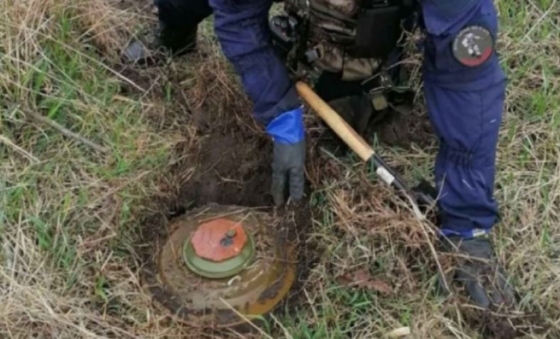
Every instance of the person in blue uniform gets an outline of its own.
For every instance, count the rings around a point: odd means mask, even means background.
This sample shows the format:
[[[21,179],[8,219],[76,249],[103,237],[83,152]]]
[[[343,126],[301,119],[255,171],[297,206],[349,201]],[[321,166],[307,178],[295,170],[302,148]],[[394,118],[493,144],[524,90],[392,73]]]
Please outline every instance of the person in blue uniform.
[[[497,145],[505,98],[506,78],[499,63],[496,47],[498,28],[497,12],[492,0],[419,0],[422,22],[426,37],[422,45],[424,58],[423,73],[424,91],[429,117],[440,144],[435,166],[435,175],[441,223],[440,227],[443,249],[467,254],[472,260],[459,261],[454,277],[464,283],[467,291],[477,305],[486,308],[512,301],[513,293],[500,266],[495,261],[493,247],[488,235],[499,220],[498,205],[494,197]],[[241,79],[244,90],[253,103],[253,116],[265,128],[273,143],[273,174],[272,195],[277,206],[283,204],[287,198],[298,202],[304,195],[305,130],[302,105],[285,65],[272,47],[267,15],[274,0],[188,0],[156,0],[159,12],[163,45],[177,53],[190,50],[195,46],[196,27],[203,19],[213,14],[216,35],[227,59],[231,62]],[[131,55],[138,54],[139,49],[133,50]]]

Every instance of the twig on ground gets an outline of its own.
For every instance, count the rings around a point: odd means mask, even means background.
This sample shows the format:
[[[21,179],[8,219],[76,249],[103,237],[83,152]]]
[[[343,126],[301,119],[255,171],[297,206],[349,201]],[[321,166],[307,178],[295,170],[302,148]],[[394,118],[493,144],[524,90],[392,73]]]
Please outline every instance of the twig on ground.
[[[33,112],[29,111],[23,111],[24,114],[34,119],[46,124],[55,129],[61,133],[66,136],[74,139],[98,151],[105,153],[107,152],[107,149],[95,143],[76,133],[71,131],[54,121],[48,118]]]
[[[433,257],[441,276],[441,280],[443,281],[444,286],[447,291],[451,292],[451,290],[448,283],[444,273],[443,269],[439,260],[437,256],[437,253],[430,239],[429,235],[426,230],[427,226],[423,223],[421,223],[422,227],[421,226],[422,231],[426,238],[429,246],[430,252],[432,253]]]
[[[17,152],[21,154],[30,160],[36,163],[40,163],[40,160],[25,150],[14,143],[8,138],[0,134],[0,143],[2,143],[12,148]]]

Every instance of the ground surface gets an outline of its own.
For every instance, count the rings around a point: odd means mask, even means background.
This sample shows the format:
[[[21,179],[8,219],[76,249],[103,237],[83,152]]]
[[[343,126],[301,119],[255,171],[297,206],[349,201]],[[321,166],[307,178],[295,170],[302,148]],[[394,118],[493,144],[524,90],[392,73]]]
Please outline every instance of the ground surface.
[[[443,265],[446,259],[434,251],[432,226],[419,223],[354,155],[334,158],[330,143],[323,140],[325,129],[311,112],[306,118],[309,135],[307,204],[297,210],[292,238],[301,242],[300,280],[291,297],[268,319],[265,326],[248,334],[196,330],[182,325],[155,308],[140,288],[139,273],[151,239],[165,233],[170,218],[208,202],[268,207],[270,142],[249,115],[250,106],[229,66],[220,53],[208,21],[200,35],[200,53],[144,70],[121,65],[117,53],[137,30],[155,22],[149,3],[128,1],[6,0],[0,3],[0,214],[0,337],[20,338],[380,338],[394,329],[410,326],[413,338],[482,338],[484,333],[494,329],[496,339],[512,324],[524,338],[560,338],[560,267],[559,184],[560,127],[560,3],[552,0],[497,0],[501,20],[500,57],[510,81],[499,152],[496,196],[504,218],[493,234],[499,256],[512,276],[521,298],[520,307],[506,314],[481,315],[458,294],[445,298],[433,294],[436,256]],[[377,146],[384,157],[410,180],[428,175],[437,146],[433,139],[421,137],[405,147]],[[417,104],[417,128],[426,117],[421,96]],[[410,57],[413,85],[418,86],[416,56]]]

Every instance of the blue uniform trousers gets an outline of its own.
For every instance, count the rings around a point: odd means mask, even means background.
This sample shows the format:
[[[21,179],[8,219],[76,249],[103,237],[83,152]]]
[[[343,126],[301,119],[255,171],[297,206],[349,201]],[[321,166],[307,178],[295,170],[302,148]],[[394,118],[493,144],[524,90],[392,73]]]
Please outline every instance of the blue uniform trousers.
[[[499,215],[497,203],[494,198],[495,164],[499,130],[502,119],[506,80],[495,51],[488,61],[476,67],[465,66],[453,56],[452,45],[455,38],[462,29],[471,26],[480,26],[489,31],[495,41],[498,29],[497,13],[492,0],[426,0],[421,2],[427,38],[425,44],[424,91],[430,119],[440,142],[440,147],[435,166],[436,185],[439,191],[439,208],[441,212],[443,233],[447,235],[456,234],[468,238],[481,231],[488,231],[497,223]]]

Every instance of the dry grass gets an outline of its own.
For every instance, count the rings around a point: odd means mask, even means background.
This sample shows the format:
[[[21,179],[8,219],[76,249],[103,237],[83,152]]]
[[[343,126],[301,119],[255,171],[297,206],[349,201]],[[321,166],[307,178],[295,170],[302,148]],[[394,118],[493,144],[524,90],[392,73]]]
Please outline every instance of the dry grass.
[[[1,162],[0,227],[2,231],[2,269],[0,273],[0,337],[20,338],[89,338],[162,336],[175,330],[158,327],[159,319],[151,313],[148,300],[139,293],[134,257],[130,246],[137,214],[150,205],[141,206],[139,201],[148,196],[157,196],[166,178],[160,175],[167,170],[170,152],[177,144],[187,142],[188,135],[171,131],[163,137],[149,125],[151,117],[165,112],[157,103],[122,100],[119,91],[124,80],[102,61],[95,46],[113,47],[122,45],[128,15],[117,10],[104,1],[31,1],[5,1],[1,2],[0,47],[0,99],[2,110],[0,129],[3,141],[0,146]],[[107,153],[98,152],[74,138],[69,138],[50,126],[33,119],[26,112],[44,115],[77,134],[107,148]]]
[[[225,337],[218,334],[200,333],[174,323],[154,308],[139,287],[137,270],[140,264],[134,244],[140,234],[139,223],[144,216],[157,214],[164,201],[172,200],[183,183],[189,181],[195,169],[183,162],[199,146],[195,127],[211,100],[220,124],[235,111],[235,130],[260,132],[247,116],[248,104],[212,36],[208,24],[201,35],[203,55],[191,59],[195,67],[183,65],[181,59],[137,77],[117,73],[117,51],[148,17],[150,9],[142,4],[112,3],[105,0],[84,1],[52,0],[7,0],[0,2],[0,228],[2,244],[0,278],[0,338],[140,338]],[[432,251],[433,234],[430,226],[415,221],[405,205],[389,208],[382,196],[392,196],[355,157],[335,159],[313,142],[307,171],[314,188],[309,200],[314,212],[314,225],[308,241],[316,245],[322,256],[304,284],[299,307],[281,310],[270,323],[272,338],[379,338],[395,328],[410,326],[414,338],[481,338],[468,319],[471,312],[459,295],[444,299],[432,293],[437,269]],[[504,218],[494,233],[498,253],[523,297],[518,311],[526,321],[520,322],[528,338],[560,338],[560,274],[559,257],[560,155],[560,26],[560,3],[552,0],[498,0],[503,32],[500,38],[501,57],[510,81],[498,160],[497,192]],[[408,151],[380,146],[384,156],[411,178],[428,174],[436,146]],[[347,286],[344,278],[366,268],[375,280],[390,287],[390,294]],[[44,115],[84,138],[108,149],[100,153],[86,144],[34,119],[27,112]],[[312,137],[321,131],[315,116],[308,117]],[[537,314],[538,321],[528,320],[528,314]]]

